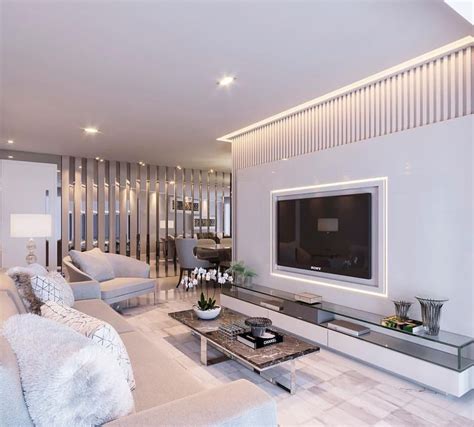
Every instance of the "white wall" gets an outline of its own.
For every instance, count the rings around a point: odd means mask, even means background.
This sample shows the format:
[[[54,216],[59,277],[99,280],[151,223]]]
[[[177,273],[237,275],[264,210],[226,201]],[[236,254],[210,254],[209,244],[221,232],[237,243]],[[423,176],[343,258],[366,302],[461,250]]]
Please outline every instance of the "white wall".
[[[474,206],[473,201],[473,116],[468,116],[372,139],[238,171],[236,204],[237,226],[236,257],[256,269],[258,274],[257,283],[293,292],[308,291],[320,294],[326,300],[382,314],[394,314],[392,298],[401,297],[414,299],[415,294],[449,297],[443,310],[441,323],[442,329],[474,336],[473,229]],[[375,177],[388,176],[388,297],[372,296],[315,284],[280,278],[271,275],[270,244],[270,190]],[[419,304],[415,303],[410,314],[414,317],[420,317]]]
[[[51,213],[53,222],[53,227],[57,225],[55,218],[57,211],[57,164],[51,164],[10,160],[0,160],[0,267],[5,268],[26,264],[25,258],[27,253],[26,246],[28,238],[10,238],[10,215],[17,213],[27,213],[36,214]],[[55,270],[56,266],[57,250],[56,246],[57,238],[57,232],[53,228],[49,254],[50,269]],[[45,245],[46,239],[42,238],[35,238],[37,248],[36,253],[39,263],[45,266],[46,256]],[[46,190],[49,190],[49,204],[46,200]]]

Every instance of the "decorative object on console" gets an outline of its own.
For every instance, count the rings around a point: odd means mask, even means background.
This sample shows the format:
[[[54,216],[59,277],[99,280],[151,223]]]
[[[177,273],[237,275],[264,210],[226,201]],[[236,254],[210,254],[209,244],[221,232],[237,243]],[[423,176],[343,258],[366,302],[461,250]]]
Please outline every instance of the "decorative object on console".
[[[52,233],[52,217],[48,214],[10,214],[10,236],[16,238],[29,238],[29,240],[26,247],[28,252],[26,258],[25,257],[27,264],[32,264],[37,262],[36,249],[36,244],[33,238],[37,237],[40,238],[50,237]]]
[[[408,320],[408,313],[410,308],[412,304],[412,302],[404,300],[393,300],[393,302],[395,306],[395,313],[397,317],[400,321],[404,321]]]
[[[427,334],[429,335],[438,336],[440,328],[440,323],[441,309],[444,303],[448,301],[447,297],[438,299],[420,296],[414,297],[419,301],[421,308],[422,317],[423,325]]]
[[[328,328],[336,331],[344,333],[349,335],[358,336],[364,335],[370,333],[370,329],[362,325],[343,320],[333,320],[327,324]]]
[[[257,273],[244,265],[243,261],[236,262],[232,262],[230,268],[225,272],[231,274],[232,274],[235,283],[244,284],[251,286],[253,277],[257,277]]]
[[[41,308],[41,315],[62,324],[66,325],[72,329],[90,339],[111,353],[116,359],[131,390],[135,389],[135,381],[128,353],[120,336],[114,328],[109,323],[53,301],[47,301]]]
[[[401,330],[407,332],[415,334],[422,332],[424,329],[423,325],[421,321],[408,319],[404,320],[400,320],[399,316],[395,315],[393,316],[389,316],[384,318],[381,323],[384,327]]]
[[[295,294],[295,300],[298,301],[303,302],[307,304],[312,304],[321,303],[322,301],[322,297],[318,295],[307,292],[302,292],[304,293]]]
[[[238,325],[234,324],[222,324],[218,326],[218,330],[222,335],[228,339],[233,340],[235,340],[239,334],[245,333],[245,329]]]
[[[266,318],[262,317],[252,317],[245,320],[245,324],[251,327],[251,334],[255,337],[263,337],[266,331],[266,328],[272,325],[272,323],[271,319]]]
[[[3,323],[3,333],[17,357],[23,392],[33,424],[38,426],[101,425],[132,412],[134,408],[134,401],[129,387],[115,358],[100,346],[65,325],[33,314],[18,314],[12,316]]]

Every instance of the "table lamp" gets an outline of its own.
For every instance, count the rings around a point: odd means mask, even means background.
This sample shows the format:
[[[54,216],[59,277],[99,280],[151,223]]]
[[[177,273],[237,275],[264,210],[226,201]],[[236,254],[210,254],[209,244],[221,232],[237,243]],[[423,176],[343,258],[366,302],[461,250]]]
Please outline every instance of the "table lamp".
[[[31,264],[37,262],[37,257],[35,253],[36,249],[36,244],[33,238],[46,237],[50,237],[52,233],[52,218],[50,214],[10,214],[10,236],[16,238],[30,238],[26,246],[27,250],[26,263]]]

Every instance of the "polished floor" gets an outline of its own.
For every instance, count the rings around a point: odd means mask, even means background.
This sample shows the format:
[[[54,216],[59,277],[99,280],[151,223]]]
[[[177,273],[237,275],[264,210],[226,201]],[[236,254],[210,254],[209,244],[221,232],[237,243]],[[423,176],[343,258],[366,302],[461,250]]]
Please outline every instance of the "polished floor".
[[[398,426],[474,426],[474,391],[459,399],[434,392],[395,376],[326,350],[302,358],[297,361],[297,393],[291,395],[266,381],[256,374],[234,361],[228,361],[204,368],[200,363],[200,347],[198,339],[190,334],[187,328],[168,316],[169,312],[191,308],[198,296],[198,291],[186,292],[175,288],[177,277],[158,278],[161,291],[159,301],[155,306],[147,297],[130,300],[130,307],[124,310],[124,315],[154,343],[168,352],[190,373],[209,387],[242,378],[248,379],[273,396],[277,403],[280,426]]]

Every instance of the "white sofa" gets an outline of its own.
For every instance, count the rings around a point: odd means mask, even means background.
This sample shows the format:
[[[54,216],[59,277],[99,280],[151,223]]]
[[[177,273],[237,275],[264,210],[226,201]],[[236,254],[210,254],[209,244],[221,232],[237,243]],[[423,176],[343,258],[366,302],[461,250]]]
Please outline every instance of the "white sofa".
[[[97,281],[71,283],[76,300],[74,308],[85,313],[110,323],[119,333],[127,349],[132,364],[136,385],[133,395],[135,403],[135,413],[105,424],[114,426],[277,426],[276,405],[273,399],[255,385],[245,380],[236,381],[209,389],[190,374],[185,369],[152,343],[140,332],[134,329],[126,320],[100,299],[101,294]],[[23,399],[20,376],[16,357],[6,339],[0,333],[0,426],[5,427],[32,426],[27,407]],[[4,321],[14,314],[25,313],[25,308],[13,282],[8,276],[0,273],[0,328]],[[15,407],[6,406],[2,393],[10,395],[16,394]]]

